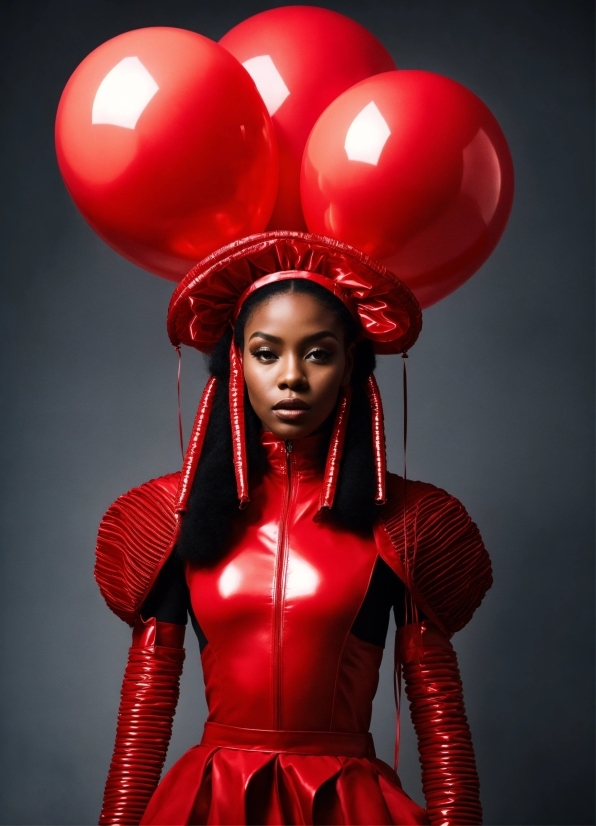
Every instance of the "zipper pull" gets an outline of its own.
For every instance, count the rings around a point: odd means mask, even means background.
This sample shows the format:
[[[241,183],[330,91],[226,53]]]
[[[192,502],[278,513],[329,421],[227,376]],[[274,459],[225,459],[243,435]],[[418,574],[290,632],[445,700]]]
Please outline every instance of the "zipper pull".
[[[288,454],[292,453],[293,449],[293,441],[289,440],[286,440],[285,443],[286,454]]]

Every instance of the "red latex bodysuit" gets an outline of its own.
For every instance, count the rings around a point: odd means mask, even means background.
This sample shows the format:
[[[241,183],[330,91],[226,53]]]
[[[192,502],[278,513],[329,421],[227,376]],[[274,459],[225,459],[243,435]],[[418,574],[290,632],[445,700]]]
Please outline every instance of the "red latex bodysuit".
[[[154,793],[141,821],[146,824],[235,823],[460,824],[481,822],[478,784],[455,656],[447,637],[468,620],[490,582],[490,566],[477,530],[458,501],[430,485],[408,482],[404,514],[403,481],[390,476],[389,497],[373,536],[358,536],[325,519],[315,522],[322,479],[317,435],[288,444],[266,433],[267,473],[251,491],[251,505],[238,520],[230,551],[220,563],[211,568],[185,567],[193,611],[207,639],[202,658],[209,714],[202,741],[175,764]],[[101,823],[136,823],[154,787],[165,756],[177,690],[175,656],[181,644],[175,626],[140,630],[130,653],[143,661],[126,672],[116,748],[106,790]],[[351,634],[379,556],[405,582],[426,619],[420,626],[400,630],[397,654],[402,661],[413,718],[419,736],[427,814],[405,795],[393,770],[375,757],[369,727],[383,649]],[[172,512],[177,476],[157,480],[122,497],[106,515],[99,536],[97,577],[112,608],[131,623],[169,551],[174,522]],[[159,690],[151,696],[154,669]]]

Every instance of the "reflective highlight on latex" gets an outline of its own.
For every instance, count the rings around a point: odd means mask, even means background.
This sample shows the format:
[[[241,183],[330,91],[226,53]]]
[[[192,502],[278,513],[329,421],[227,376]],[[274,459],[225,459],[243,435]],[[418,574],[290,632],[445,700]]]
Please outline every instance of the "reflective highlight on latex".
[[[91,123],[96,124],[104,124],[118,126],[128,129],[135,129],[139,118],[160,88],[148,70],[136,56],[124,58],[109,71],[99,85],[93,101]]]
[[[274,128],[264,103],[249,75],[227,51],[204,36],[181,29],[158,27],[127,32],[104,43],[84,59],[70,78],[61,97],[56,120],[56,150],[61,173],[76,205],[95,231],[120,254],[153,273],[177,281],[200,259],[226,244],[264,229],[271,215],[277,191],[278,157]]]
[[[375,166],[377,165],[382,151],[391,134],[391,131],[385,119],[374,102],[370,101],[356,116],[348,128],[344,144],[346,155],[350,161],[359,161]]]
[[[219,42],[244,65],[254,81],[272,118],[280,151],[279,184],[274,210],[267,229],[306,230],[300,198],[300,165],[308,136],[318,118],[336,97],[362,79],[395,69],[394,61],[381,42],[362,26],[341,14],[324,8],[303,5],[274,8],[253,16],[231,29]]]
[[[382,262],[412,289],[423,308],[440,300],[467,280],[491,254],[507,223],[513,196],[513,167],[505,137],[491,112],[473,93],[456,82],[429,72],[396,70],[361,81],[332,102],[314,126],[305,149],[301,177],[302,206],[309,230],[350,244]]]
[[[347,303],[351,310],[355,307],[365,336],[373,341],[377,353],[394,353],[409,349],[417,339],[422,323],[420,309],[411,292],[383,267],[368,259],[356,250],[302,233],[271,232],[245,240],[221,251],[206,261],[201,262],[187,275],[173,295],[168,314],[168,333],[172,344],[186,344],[209,353],[229,324],[240,299],[258,281],[263,284],[270,274],[273,280],[278,273],[283,278],[292,270],[300,277],[310,275],[321,284],[327,279],[333,284],[333,292],[339,296],[346,294],[352,298]]]
[[[270,55],[262,55],[246,60],[242,64],[251,76],[266,106],[270,116],[274,115],[290,94],[290,92]]]

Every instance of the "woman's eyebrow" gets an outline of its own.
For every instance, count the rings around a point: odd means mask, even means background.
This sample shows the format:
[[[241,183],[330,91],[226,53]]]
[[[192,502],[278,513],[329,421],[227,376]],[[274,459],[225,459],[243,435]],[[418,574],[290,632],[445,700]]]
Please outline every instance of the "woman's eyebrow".
[[[256,337],[259,337],[271,342],[280,344],[284,341],[281,338],[271,335],[258,331],[256,331],[250,336],[249,341]]]
[[[305,343],[311,343],[320,339],[329,337],[334,338],[337,342],[339,340],[336,334],[329,330],[325,330],[306,336],[302,341]]]
[[[306,344],[328,337],[331,337],[338,341],[339,341],[338,337],[332,331],[324,330],[309,335],[303,338],[302,342]],[[258,337],[270,342],[279,344],[283,343],[283,339],[260,331],[256,331],[249,337],[249,341],[256,337]]]

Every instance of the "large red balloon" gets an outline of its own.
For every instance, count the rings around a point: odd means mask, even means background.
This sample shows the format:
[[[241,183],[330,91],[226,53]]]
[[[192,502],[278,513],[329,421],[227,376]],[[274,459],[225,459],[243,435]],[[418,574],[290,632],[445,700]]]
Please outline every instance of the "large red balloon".
[[[309,230],[347,242],[378,259],[411,287],[423,307],[433,304],[455,290],[479,268],[493,251],[507,223],[513,199],[513,166],[505,137],[491,112],[471,91],[446,77],[423,71],[394,71],[365,80],[344,93],[327,108],[312,131],[304,154],[301,181],[302,204]]]
[[[305,6],[288,6],[268,10],[243,21],[224,36],[220,41],[249,71],[262,95],[275,126],[280,156],[280,172],[278,196],[268,229],[306,229],[300,201],[300,167],[307,138],[318,117],[337,96],[356,83],[370,76],[395,69],[394,61],[382,44],[368,31],[356,22],[338,13],[321,8]]]
[[[278,164],[274,130],[265,107],[248,73],[224,48],[197,33],[173,28],[149,28],[127,32],[101,45],[82,62],[70,78],[61,97],[56,120],[56,146],[59,165],[67,187],[82,214],[100,236],[125,257],[153,273],[177,281],[200,259],[228,242],[265,229],[275,201]]]

